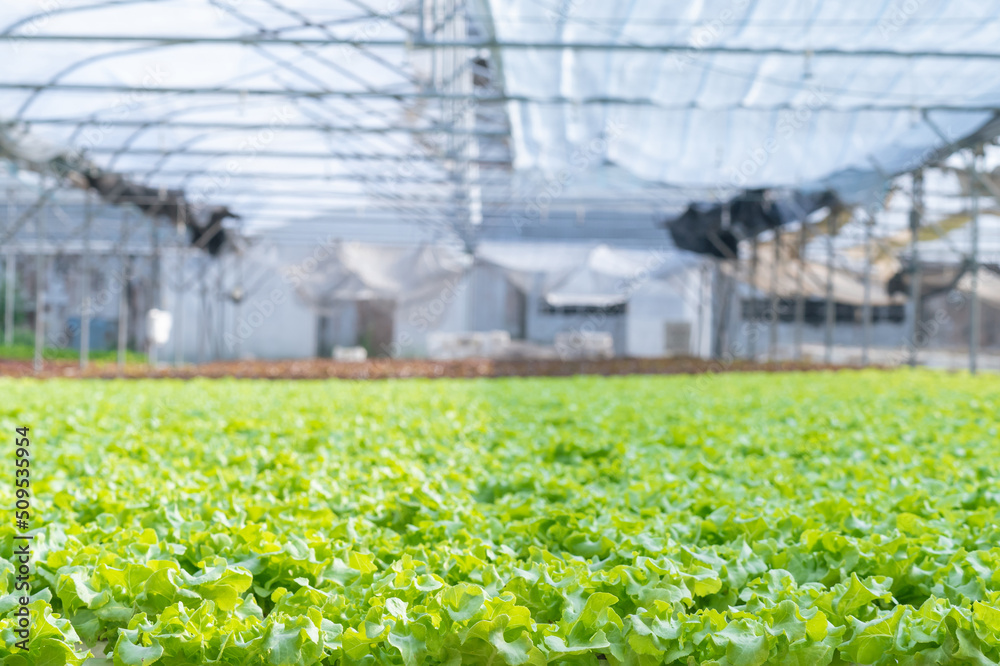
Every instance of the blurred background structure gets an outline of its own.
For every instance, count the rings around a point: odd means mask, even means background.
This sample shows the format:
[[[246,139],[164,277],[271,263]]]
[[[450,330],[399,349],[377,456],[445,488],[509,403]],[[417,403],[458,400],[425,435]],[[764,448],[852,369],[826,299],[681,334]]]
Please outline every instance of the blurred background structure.
[[[0,221],[2,356],[48,361],[101,359],[179,365],[222,359],[413,357],[561,358],[690,356],[703,358],[926,365],[977,369],[1000,369],[1000,75],[1000,2],[810,2],[556,0],[7,0],[0,8]]]

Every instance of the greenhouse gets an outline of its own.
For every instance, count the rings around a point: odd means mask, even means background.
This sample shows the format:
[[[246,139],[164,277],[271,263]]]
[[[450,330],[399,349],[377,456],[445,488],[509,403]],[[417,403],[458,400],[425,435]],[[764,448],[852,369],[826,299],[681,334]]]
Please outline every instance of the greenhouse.
[[[0,486],[14,517],[0,531],[0,660],[9,665],[354,664],[1000,664],[1000,489],[996,486],[1000,340],[1000,2],[709,0],[7,0],[0,7],[0,419],[9,436],[10,481]]]

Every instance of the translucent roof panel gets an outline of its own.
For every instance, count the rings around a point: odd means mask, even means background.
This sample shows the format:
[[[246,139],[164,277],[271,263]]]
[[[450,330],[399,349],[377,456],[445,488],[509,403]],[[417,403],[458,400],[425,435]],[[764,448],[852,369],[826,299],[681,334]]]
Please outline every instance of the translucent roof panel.
[[[642,180],[719,192],[760,187],[835,188],[845,199],[857,198],[882,180],[879,174],[894,174],[920,165],[935,149],[982,128],[1000,105],[1000,79],[993,75],[1000,53],[1000,2],[928,1],[867,3],[827,0],[805,3],[736,0],[663,2],[650,0],[488,0],[500,49],[514,137],[516,167],[552,173],[586,164],[614,164]],[[552,44],[576,45],[572,48],[551,48]]]
[[[403,193],[418,187],[425,196],[450,186],[449,173],[433,146],[419,140],[438,125],[437,106],[415,110],[424,75],[420,56],[405,47],[418,26],[416,17],[396,2],[376,10],[359,1],[272,0],[63,0],[50,6],[33,0],[7,0],[0,5],[0,131],[23,139],[38,155],[69,148],[98,166],[151,186],[186,190],[189,199],[225,205],[260,224],[283,222],[337,207],[354,206],[375,200],[388,179]]]
[[[517,215],[540,227],[552,208],[585,221],[592,211],[635,209],[662,217],[695,201],[717,200],[754,188],[834,189],[849,203],[881,191],[887,178],[933,159],[941,148],[975,133],[986,139],[1000,103],[1000,80],[991,75],[1000,59],[1000,0],[859,3],[836,0],[790,3],[773,0],[476,0],[472,2],[335,0],[63,0],[49,5],[32,0],[5,0],[0,6],[0,135],[49,158],[68,148],[95,165],[150,187],[184,190],[190,200],[227,206],[257,227],[336,217],[338,212],[378,206],[381,213],[444,227],[456,221],[484,230],[491,220],[509,236],[523,234]]]

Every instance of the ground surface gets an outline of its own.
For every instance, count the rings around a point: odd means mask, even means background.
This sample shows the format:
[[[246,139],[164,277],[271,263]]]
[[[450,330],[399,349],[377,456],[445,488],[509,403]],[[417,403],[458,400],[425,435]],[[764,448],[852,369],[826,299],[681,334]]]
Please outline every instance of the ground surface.
[[[31,426],[35,516],[34,633],[30,654],[12,653],[13,526],[0,526],[0,634],[5,665],[78,663],[87,646],[107,642],[115,664],[573,664],[655,664],[996,663],[1000,658],[1000,386],[995,379],[907,371],[462,381],[318,382],[0,380],[0,422],[12,468],[15,426]],[[11,506],[11,472],[0,486],[4,506]]]

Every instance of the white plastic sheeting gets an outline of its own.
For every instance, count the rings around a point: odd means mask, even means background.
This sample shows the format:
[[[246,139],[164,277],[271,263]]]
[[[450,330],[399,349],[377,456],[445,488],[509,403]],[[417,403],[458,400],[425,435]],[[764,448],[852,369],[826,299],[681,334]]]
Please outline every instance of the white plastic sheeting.
[[[483,243],[473,257],[452,246],[430,245],[403,247],[354,242],[338,243],[317,247],[290,261],[272,254],[273,267],[285,276],[306,304],[320,309],[339,301],[388,299],[405,304],[432,298],[448,285],[460,282],[476,261],[497,267],[511,283],[526,295],[534,294],[554,306],[573,305],[609,306],[627,302],[634,291],[649,281],[665,279],[702,261],[695,256],[674,250],[622,250],[603,245]]]
[[[502,269],[509,281],[526,294],[535,294],[553,306],[558,307],[571,305],[605,307],[627,302],[634,291],[650,280],[665,279],[702,261],[693,255],[668,248],[641,250],[613,248],[603,244],[594,246],[554,244],[523,245],[517,244],[491,243],[482,245],[477,251],[477,259]]]
[[[689,52],[502,48],[501,53],[507,94],[532,98],[617,99],[636,103],[570,104],[518,101],[509,103],[517,167],[550,173],[614,163],[638,179],[700,189],[703,194],[761,187],[833,188],[847,201],[858,201],[881,184],[881,176],[916,167],[943,141],[921,117],[919,107],[946,106],[959,110],[931,110],[928,115],[950,142],[973,132],[991,118],[991,112],[960,110],[966,107],[1000,106],[1000,81],[994,76],[996,61],[983,58],[896,57],[891,53],[980,52],[1000,55],[1000,1],[964,2],[949,0],[865,3],[833,0],[791,4],[782,0],[694,0],[671,2],[652,0],[488,0],[499,42],[611,43],[634,46],[680,45],[694,47]],[[726,48],[802,50],[879,50],[890,54],[873,57],[715,52]]]
[[[349,242],[315,248],[292,264],[276,265],[287,277],[305,303],[315,308],[329,307],[339,301],[390,299],[402,304],[432,297],[446,282],[458,280],[472,265],[472,259],[453,247],[428,245],[412,247],[386,246]]]
[[[884,176],[919,165],[937,147],[981,128],[1000,101],[995,60],[981,57],[941,58],[934,53],[1000,54],[1000,0],[887,0],[876,4],[833,0],[789,4],[780,0],[479,0],[469,17],[502,43],[618,45],[626,49],[496,48],[490,70],[501,74],[505,94],[520,99],[508,103],[516,165],[513,191],[534,191],[540,174],[565,196],[623,197],[648,185],[678,189],[653,209],[663,212],[747,187],[834,188],[849,202],[879,189]],[[435,101],[404,99],[427,83],[428,49],[407,50],[416,18],[397,6],[369,16],[352,1],[283,0],[279,3],[190,0],[68,0],[40,5],[34,0],[7,0],[0,5],[0,33],[25,38],[1,41],[0,122],[29,123],[38,141],[28,152],[51,154],[54,145],[83,151],[102,167],[124,171],[153,186],[184,187],[193,199],[232,206],[252,226],[284,223],[334,208],[388,200],[364,178],[396,180],[388,199],[406,200],[429,189],[399,176],[448,179],[446,161],[407,135],[328,132],[326,126],[402,127],[429,123]],[[62,42],[30,39],[48,34],[233,38],[257,35],[287,38],[399,40],[399,47],[358,48],[344,43],[303,47],[295,44]],[[351,156],[371,152],[404,159],[404,163],[355,160]],[[198,129],[199,125],[236,121],[256,129]],[[882,52],[872,57],[836,55],[828,50]],[[945,135],[944,141],[919,113],[928,106],[930,119]],[[689,52],[663,49],[664,45],[690,46]],[[287,159],[295,151],[310,154],[307,159]],[[86,121],[47,125],[53,119]],[[200,88],[198,96],[176,92]],[[779,47],[785,54],[759,52]]]

